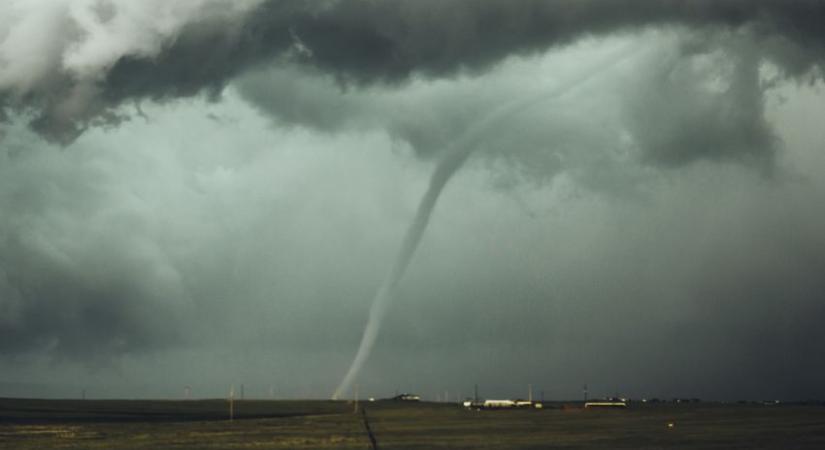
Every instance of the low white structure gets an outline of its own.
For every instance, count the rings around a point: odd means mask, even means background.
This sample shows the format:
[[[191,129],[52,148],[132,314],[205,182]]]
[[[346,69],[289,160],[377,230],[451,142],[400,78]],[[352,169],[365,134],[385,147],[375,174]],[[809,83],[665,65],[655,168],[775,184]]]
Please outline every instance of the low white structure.
[[[618,400],[620,401],[604,401],[588,402],[584,404],[585,408],[590,408],[594,407],[601,408],[626,408],[628,404],[624,401]]]
[[[464,401],[462,405],[466,408],[487,409],[514,408],[529,408],[542,409],[544,405],[540,402],[536,402],[521,400],[514,400],[505,399],[501,400],[486,400],[477,403],[470,400]]]
[[[516,402],[512,400],[485,400],[483,404],[483,408],[510,408],[516,406]]]

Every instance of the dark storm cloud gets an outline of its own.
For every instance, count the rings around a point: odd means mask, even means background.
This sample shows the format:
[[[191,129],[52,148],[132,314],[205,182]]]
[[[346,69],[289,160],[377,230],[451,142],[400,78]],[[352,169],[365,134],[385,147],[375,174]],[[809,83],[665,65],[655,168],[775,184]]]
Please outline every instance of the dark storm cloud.
[[[266,2],[244,14],[221,14],[219,6],[205,7],[167,40],[156,53],[133,52],[128,48],[98,73],[84,79],[64,70],[42,78],[6,102],[6,108],[30,110],[37,116],[32,125],[47,137],[68,143],[93,122],[117,123],[118,118],[111,109],[127,100],[154,99],[158,100],[216,92],[232,77],[257,64],[281,56],[325,71],[352,85],[402,82],[414,74],[430,77],[451,76],[459,72],[479,72],[510,55],[536,52],[590,34],[599,34],[665,24],[679,24],[691,27],[752,27],[758,37],[774,45],[797,49],[793,55],[776,59],[796,75],[822,65],[823,39],[820,23],[825,19],[825,4],[815,0],[789,2],[776,0],[680,1],[541,1],[467,0],[446,2],[431,0],[372,1],[350,0],[319,2],[284,0]],[[82,40],[84,35],[70,19],[58,21],[67,31],[52,38],[70,43]]]
[[[624,122],[635,139],[644,160],[661,166],[678,166],[699,159],[742,162],[766,171],[770,170],[779,141],[764,116],[764,92],[767,86],[760,78],[761,58],[754,44],[741,36],[721,36],[711,44],[707,38],[688,40],[674,54],[666,55],[658,61],[647,61],[647,70],[639,74],[641,80],[625,93]]]
[[[462,77],[430,83],[418,78],[403,88],[341,89],[332,77],[315,70],[280,64],[240,76],[233,82],[245,99],[272,118],[278,126],[304,126],[326,133],[380,130],[410,145],[418,156],[437,157],[464,131],[503,104],[545,98],[532,106],[487,125],[474,151],[494,166],[501,187],[517,179],[548,180],[562,171],[575,172],[580,182],[601,191],[620,192],[630,189],[626,164],[628,158],[659,167],[680,167],[698,160],[744,163],[768,175],[774,169],[775,157],[782,144],[765,115],[765,101],[776,82],[759,73],[766,67],[750,33],[722,33],[704,34],[656,30],[633,38],[592,40],[542,57],[512,59],[481,76]]]
[[[241,371],[262,384],[278,373],[289,387],[311,378],[323,396],[339,378],[357,344],[368,301],[412,211],[423,179],[417,157],[434,155],[496,106],[547,93],[518,78],[496,80],[496,71],[538,70],[542,58],[507,58],[558,50],[584,36],[644,32],[663,40],[624,60],[611,54],[591,66],[592,46],[573,51],[574,63],[608,75],[534,113],[495,123],[478,133],[492,171],[467,170],[447,193],[406,281],[363,383],[391,393],[397,379],[468,387],[468,371],[482,382],[553,380],[565,397],[584,380],[635,394],[726,396],[725,387],[753,374],[753,381],[735,392],[756,398],[766,392],[787,398],[821,395],[821,342],[823,240],[822,187],[769,183],[736,165],[692,164],[698,160],[743,162],[768,170],[784,156],[815,176],[822,165],[804,152],[821,149],[820,138],[810,134],[811,143],[779,153],[778,125],[766,103],[765,60],[778,78],[821,76],[823,1],[388,1],[350,0],[319,2],[267,1],[247,11],[229,14],[218,1],[207,1],[169,31],[129,34],[120,44],[76,56],[71,49],[102,37],[61,14],[27,38],[54,44],[22,53],[44,57],[0,60],[0,117],[13,123],[0,147],[0,363],[13,370],[15,358],[40,354],[85,363],[150,352],[152,357],[137,362],[159,387],[182,382],[183,376],[222,386]],[[536,183],[533,197],[517,198],[528,184],[517,173],[506,189],[490,189],[490,179],[513,175],[497,158],[508,159],[552,183]],[[94,2],[90,21],[109,25],[128,17],[127,3]],[[21,130],[18,122],[29,119],[36,130],[53,140],[76,143],[62,153]],[[173,102],[176,98],[221,96],[228,82],[236,85],[220,104]],[[121,123],[146,98],[166,105],[143,104],[145,120]],[[396,139],[408,144],[415,154],[387,152]],[[73,139],[95,124],[118,127]],[[629,63],[612,81],[611,60]],[[237,93],[267,116],[262,119],[237,98]],[[18,380],[44,372],[21,367]],[[819,106],[793,124],[821,115]],[[641,183],[636,197],[619,195]],[[596,47],[622,39],[594,40]]]
[[[103,187],[110,179],[98,170],[73,164],[31,148],[15,149],[14,143],[7,143],[0,155],[0,208],[3,212],[0,222],[0,357],[45,351],[60,358],[106,364],[112,356],[158,349],[179,341],[177,321],[187,296],[167,255],[160,249],[145,220],[138,212],[127,207],[128,197],[110,204],[114,193]]]
[[[658,165],[677,166],[699,159],[735,160],[769,168],[777,143],[763,116],[763,101],[758,69],[762,60],[785,53],[760,52],[753,42],[762,39],[794,48],[804,39],[804,45],[821,44],[803,13],[816,10],[816,4],[794,5],[786,9],[769,2],[757,5],[737,3],[678,5],[674,3],[621,4],[617,3],[529,3],[477,2],[471,5],[463,3],[432,3],[338,2],[327,10],[289,18],[290,25],[271,26],[286,15],[279,9],[284,3],[266,5],[257,17],[246,24],[252,36],[266,36],[273,30],[281,29],[281,39],[261,39],[240,48],[288,48],[290,62],[312,67],[308,73],[299,70],[275,72],[274,79],[263,75],[241,84],[248,99],[283,122],[304,125],[328,131],[381,125],[391,134],[411,144],[418,153],[426,156],[446,147],[457,131],[468,127],[489,104],[436,103],[406,110],[373,103],[353,101],[351,91],[362,92],[367,84],[395,85],[415,75],[426,77],[451,77],[458,73],[479,73],[508,56],[541,51],[549,46],[567,43],[579,36],[668,23],[706,28],[706,36],[665,65],[660,61],[649,61],[652,73],[636,97],[628,100],[628,125],[645,160]],[[488,135],[488,147],[505,148],[519,156],[504,156],[520,162],[551,151],[519,151],[518,146],[547,147],[539,142],[557,141],[547,134],[548,127],[517,127],[520,137]],[[711,53],[721,47],[720,67],[734,60],[735,69],[717,75],[729,80],[725,92],[706,92],[696,85],[708,75],[689,67],[691,57]],[[806,67],[798,57],[787,72],[798,75],[821,63],[815,47],[805,47],[809,53]],[[736,43],[724,30],[748,25],[748,44]],[[561,168],[557,159],[544,159],[539,177],[546,177]],[[350,88],[307,82],[320,73]],[[243,59],[233,62],[232,67],[246,67],[249,61],[261,61],[260,56],[234,52]],[[125,79],[134,71],[123,70]],[[536,164],[520,164],[534,169]]]
[[[150,261],[124,261],[117,257],[110,261],[92,263],[76,260],[61,261],[26,243],[11,241],[2,246],[3,257],[0,261],[0,294],[4,297],[6,320],[11,322],[0,326],[0,356],[46,351],[60,359],[80,360],[95,364],[107,364],[113,356],[164,348],[179,342],[174,319],[174,309],[165,303],[170,300],[169,296],[153,292],[149,284],[157,281],[143,265]]]

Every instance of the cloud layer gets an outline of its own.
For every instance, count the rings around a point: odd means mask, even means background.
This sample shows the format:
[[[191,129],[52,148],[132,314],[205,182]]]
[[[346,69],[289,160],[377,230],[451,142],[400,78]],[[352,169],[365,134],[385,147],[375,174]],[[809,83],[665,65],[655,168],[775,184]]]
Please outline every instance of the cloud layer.
[[[478,127],[473,156],[446,190],[376,346],[358,384],[378,396],[398,390],[467,393],[477,380],[488,395],[514,395],[528,382],[552,397],[574,397],[584,381],[606,395],[799,398],[822,396],[821,316],[823,244],[821,126],[822,2],[808,1],[329,1],[203,2],[12,2],[0,7],[0,104],[5,115],[0,152],[0,371],[7,381],[59,385],[71,377],[111,386],[109,395],[170,395],[191,384],[199,395],[221,395],[230,382],[261,394],[273,383],[279,395],[326,396],[339,380],[356,347],[370,301],[423,192],[432,164],[462,132]],[[487,124],[484,116],[519,101],[531,106]]]
[[[207,0],[178,3],[142,2],[139,7],[125,1],[92,0],[59,2],[12,2],[5,5],[1,52],[0,95],[6,108],[33,115],[33,126],[47,137],[67,144],[91,123],[118,121],[116,107],[124,102],[190,96],[205,92],[217,92],[233,77],[255,65],[275,59],[297,62],[331,74],[347,84],[400,83],[416,74],[428,77],[452,76],[461,72],[478,72],[511,55],[535,53],[587,36],[653,26],[676,25],[706,29],[752,29],[755,37],[789,73],[799,74],[822,69],[823,37],[819,24],[825,15],[825,6],[815,0],[784,2],[778,0],[676,1],[533,1],[516,3],[500,0],[443,2],[435,1],[375,1],[345,0],[310,3],[292,0],[244,3],[242,7],[230,2]]]

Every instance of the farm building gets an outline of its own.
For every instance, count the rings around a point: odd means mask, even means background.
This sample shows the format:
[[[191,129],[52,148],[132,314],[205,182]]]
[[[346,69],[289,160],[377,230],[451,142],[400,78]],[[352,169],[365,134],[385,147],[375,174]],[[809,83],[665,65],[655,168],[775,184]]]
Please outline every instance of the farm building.
[[[467,408],[486,409],[522,408],[528,408],[532,407],[538,409],[543,408],[543,404],[539,402],[535,402],[523,400],[512,400],[506,399],[504,400],[486,400],[477,403],[472,401],[467,401],[463,402],[463,406]]]
[[[485,408],[511,408],[516,406],[516,402],[512,400],[485,400],[482,406]]]
[[[623,400],[605,400],[607,401],[602,401],[586,402],[584,406],[587,408],[627,408],[627,403]]]
[[[392,398],[392,400],[399,401],[420,401],[420,396],[415,394],[404,393],[396,396]]]

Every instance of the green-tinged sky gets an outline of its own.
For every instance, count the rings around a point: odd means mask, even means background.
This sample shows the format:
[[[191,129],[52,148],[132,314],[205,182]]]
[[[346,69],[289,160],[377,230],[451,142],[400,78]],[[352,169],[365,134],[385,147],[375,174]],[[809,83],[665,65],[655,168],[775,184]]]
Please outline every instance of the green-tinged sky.
[[[329,397],[344,377],[358,348],[376,293],[391,273],[433,173],[446,181],[407,269],[393,289],[372,351],[354,378],[362,395],[380,397],[407,390],[428,398],[468,396],[477,383],[485,396],[525,396],[528,383],[548,398],[579,398],[586,383],[592,396],[800,399],[825,398],[825,275],[825,94],[823,90],[825,1],[533,1],[487,0],[193,1],[62,0],[8,2],[0,6],[0,396],[109,397],[182,397],[186,385],[196,397],[219,397],[243,383],[247,397]]]

